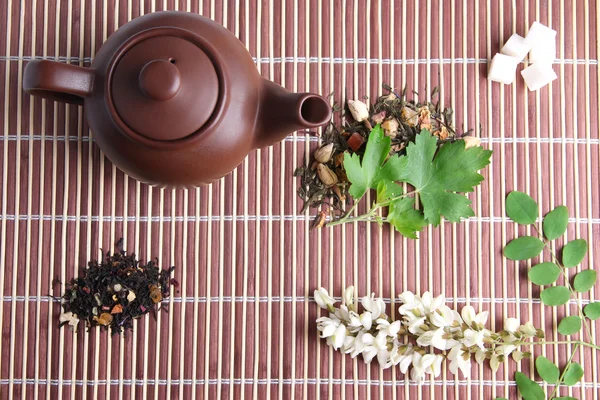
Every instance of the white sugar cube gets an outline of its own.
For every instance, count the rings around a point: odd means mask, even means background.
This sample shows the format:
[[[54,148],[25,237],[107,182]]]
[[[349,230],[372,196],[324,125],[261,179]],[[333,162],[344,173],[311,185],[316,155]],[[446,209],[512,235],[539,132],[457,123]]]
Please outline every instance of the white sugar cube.
[[[513,83],[516,73],[517,64],[521,61],[517,58],[502,54],[498,53],[493,57],[488,72],[488,79],[494,81],[499,82],[505,84],[509,84]]]
[[[556,38],[547,38],[548,41],[542,44],[534,46],[531,50],[529,54],[529,63],[535,63],[540,62],[553,63],[556,58]]]
[[[523,60],[527,54],[531,49],[530,43],[524,38],[517,34],[513,34],[504,45],[501,50],[501,53],[510,56]]]
[[[542,47],[547,45],[550,40],[555,41],[557,32],[554,30],[542,24],[535,21],[531,26],[525,39],[531,46],[531,48]]]
[[[524,69],[521,73],[524,79],[526,84],[530,91],[535,91],[548,84],[558,78],[550,63],[542,62],[537,62]]]

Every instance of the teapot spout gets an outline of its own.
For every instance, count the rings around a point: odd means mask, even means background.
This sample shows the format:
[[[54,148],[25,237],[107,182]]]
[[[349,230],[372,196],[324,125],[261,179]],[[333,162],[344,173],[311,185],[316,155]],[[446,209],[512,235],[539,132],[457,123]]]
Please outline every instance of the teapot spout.
[[[255,147],[260,148],[274,144],[282,140],[291,133],[298,130],[314,128],[324,125],[330,121],[332,112],[331,106],[326,99],[321,96],[310,93],[291,93],[279,85],[263,78],[261,90],[261,99],[256,126],[255,139]]]

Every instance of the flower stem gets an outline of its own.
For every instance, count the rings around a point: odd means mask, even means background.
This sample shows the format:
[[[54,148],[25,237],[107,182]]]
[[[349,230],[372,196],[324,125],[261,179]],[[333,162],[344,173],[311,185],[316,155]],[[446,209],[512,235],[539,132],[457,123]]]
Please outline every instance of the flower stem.
[[[540,341],[538,342],[531,342],[535,345],[559,344],[570,344],[578,346],[583,346],[592,348],[598,350],[600,350],[600,346],[590,343],[583,341]]]
[[[352,217],[353,212],[364,197],[364,196],[356,200],[353,205],[347,213],[341,218],[330,222],[325,225],[329,227],[345,223],[352,222],[364,221],[371,222],[372,218],[376,214],[378,210],[384,207],[388,206],[393,202],[402,198],[412,195],[416,193],[416,191],[411,191],[395,197],[386,200],[380,203],[374,203],[372,207],[368,213],[360,215],[356,217]]]

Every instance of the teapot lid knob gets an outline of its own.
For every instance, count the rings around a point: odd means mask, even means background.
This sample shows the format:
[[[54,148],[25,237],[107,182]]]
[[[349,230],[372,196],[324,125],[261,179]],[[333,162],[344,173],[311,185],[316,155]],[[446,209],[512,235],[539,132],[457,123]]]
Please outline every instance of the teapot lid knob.
[[[142,91],[151,98],[161,101],[169,100],[176,95],[180,88],[181,82],[181,76],[175,64],[166,60],[159,59],[148,62],[142,69],[139,76],[139,84]]]

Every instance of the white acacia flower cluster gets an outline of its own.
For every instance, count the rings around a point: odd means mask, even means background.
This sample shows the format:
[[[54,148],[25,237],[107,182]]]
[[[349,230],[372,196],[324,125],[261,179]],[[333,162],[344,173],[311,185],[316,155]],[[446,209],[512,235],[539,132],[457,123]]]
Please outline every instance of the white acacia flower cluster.
[[[446,305],[443,295],[434,298],[428,291],[421,296],[407,291],[398,296],[401,304],[398,311],[402,319],[392,321],[386,314],[386,305],[382,298],[375,298],[374,294],[362,298],[361,303],[363,310],[359,314],[358,305],[354,300],[354,286],[346,288],[341,306],[335,307],[336,302],[323,287],[314,292],[314,299],[320,307],[329,311],[329,316],[317,318],[317,327],[321,338],[326,338],[327,344],[353,358],[361,354],[365,362],[370,363],[375,357],[384,369],[396,364],[404,375],[410,369],[410,379],[417,381],[425,379],[426,375],[440,376],[442,360],[450,360],[449,369],[454,375],[460,370],[465,377],[470,375],[472,358],[481,365],[487,358],[495,371],[510,354],[517,361],[531,354],[518,350],[528,339],[543,337],[543,332],[529,323],[522,325],[515,318],[506,318],[503,331],[495,333],[485,327],[489,317],[488,311],[477,313],[471,305],[463,307],[460,314]]]

